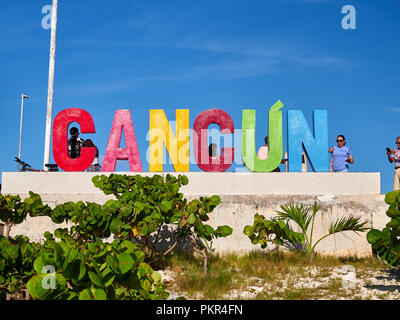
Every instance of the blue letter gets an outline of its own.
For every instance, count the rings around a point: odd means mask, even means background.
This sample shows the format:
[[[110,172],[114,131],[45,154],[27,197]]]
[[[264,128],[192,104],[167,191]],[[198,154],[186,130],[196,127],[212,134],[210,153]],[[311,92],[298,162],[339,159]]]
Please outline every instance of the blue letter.
[[[304,148],[312,169],[317,172],[329,172],[328,137],[328,129],[327,110],[313,110],[314,135],[310,130],[301,110],[288,110],[288,146],[289,172],[302,172],[302,149]]]

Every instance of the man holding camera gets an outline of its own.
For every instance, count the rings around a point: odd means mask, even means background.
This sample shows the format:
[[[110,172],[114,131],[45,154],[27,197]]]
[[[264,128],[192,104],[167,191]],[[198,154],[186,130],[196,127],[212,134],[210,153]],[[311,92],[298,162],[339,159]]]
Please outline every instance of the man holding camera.
[[[396,138],[396,141],[397,149],[394,149],[386,148],[389,163],[395,163],[394,182],[393,189],[394,191],[399,190],[400,190],[400,136]]]
[[[81,150],[84,147],[85,141],[79,137],[79,132],[78,128],[74,127],[70,129],[71,138],[68,141],[68,153],[71,158],[74,159],[78,158],[80,156]]]

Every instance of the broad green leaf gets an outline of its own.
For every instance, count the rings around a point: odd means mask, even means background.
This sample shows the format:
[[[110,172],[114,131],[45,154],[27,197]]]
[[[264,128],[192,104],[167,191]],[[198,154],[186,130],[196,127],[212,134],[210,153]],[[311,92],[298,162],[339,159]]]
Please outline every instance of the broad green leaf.
[[[90,272],[89,270],[88,275],[93,284],[99,287],[103,287],[104,286],[102,282],[96,273],[95,273],[91,271]]]
[[[45,265],[43,261],[42,256],[39,256],[39,257],[35,259],[34,264],[34,270],[35,270],[37,274],[41,274],[44,266],[45,266]]]
[[[94,289],[96,290],[92,290],[92,295],[93,293],[94,300],[107,300],[107,296],[104,290],[100,289]]]
[[[226,237],[232,234],[233,230],[231,227],[227,226],[220,226],[216,229],[215,233],[219,236],[217,237]]]
[[[166,213],[170,211],[172,207],[172,201],[169,201],[163,200],[160,205],[160,207],[163,213]]]
[[[88,288],[87,288],[83,290],[79,293],[79,300],[94,300],[94,298],[90,289]]]
[[[254,227],[249,225],[247,225],[244,229],[243,233],[248,236],[250,237],[250,236],[254,234]]]
[[[394,191],[386,193],[385,198],[385,202],[388,204],[395,204],[398,196],[399,196],[399,191]]]
[[[162,278],[161,274],[157,272],[153,272],[153,275],[152,273],[151,277],[154,281],[155,282],[159,282],[163,279]]]
[[[121,274],[125,274],[126,273],[133,267],[134,263],[132,256],[126,253],[122,253],[117,255],[118,262],[118,266]]]
[[[196,218],[195,214],[191,214],[188,219],[187,222],[188,224],[192,224],[196,222]]]
[[[378,230],[374,229],[371,229],[367,234],[367,241],[371,244],[373,245],[374,244],[378,241],[382,239],[382,232]]]
[[[147,279],[142,279],[141,281],[140,279],[140,284],[143,290],[149,291],[151,288],[151,282]]]

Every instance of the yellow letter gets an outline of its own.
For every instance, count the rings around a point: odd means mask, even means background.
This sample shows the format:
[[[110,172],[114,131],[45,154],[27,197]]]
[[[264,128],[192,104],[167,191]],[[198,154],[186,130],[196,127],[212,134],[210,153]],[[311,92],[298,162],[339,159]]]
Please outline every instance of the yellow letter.
[[[149,170],[151,172],[163,172],[163,149],[164,143],[173,165],[176,172],[189,172],[189,155],[182,156],[182,150],[189,150],[189,109],[178,109],[176,112],[176,137],[170,126],[164,110],[150,110],[150,142],[149,159],[150,163]]]

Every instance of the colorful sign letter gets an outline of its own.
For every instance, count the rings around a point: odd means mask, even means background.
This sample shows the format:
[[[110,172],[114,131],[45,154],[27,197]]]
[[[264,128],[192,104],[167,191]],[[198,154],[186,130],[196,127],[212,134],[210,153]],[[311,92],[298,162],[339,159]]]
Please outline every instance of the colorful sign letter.
[[[280,111],[284,106],[280,100],[276,104],[272,106],[269,112],[269,142],[268,146],[269,148],[268,158],[263,160],[259,159],[256,152],[255,147],[256,112],[255,110],[243,110],[242,129],[242,150],[243,162],[248,169],[254,172],[270,172],[276,169],[281,163],[283,156],[283,142],[282,111]]]
[[[114,120],[109,139],[105,157],[104,160],[102,172],[114,172],[116,167],[117,160],[129,160],[130,172],[141,172],[143,171],[135,133],[130,112],[129,110],[117,110],[115,114]],[[120,144],[122,135],[122,129],[124,133],[126,148],[120,148]]]
[[[221,152],[221,156],[217,155],[215,157],[211,158],[209,154],[208,135],[208,128],[210,124],[214,123],[219,125],[221,129],[221,134],[234,134],[234,125],[232,119],[229,114],[222,110],[218,109],[211,109],[201,113],[196,119],[193,126],[193,138],[195,159],[200,169],[209,172],[224,172],[232,165],[234,158],[234,148],[223,148]]]
[[[85,171],[93,162],[96,152],[95,148],[87,148],[85,147],[81,149],[81,153],[79,157],[75,159],[70,158],[68,151],[68,128],[71,123],[75,122],[79,123],[81,133],[95,133],[95,126],[91,115],[85,110],[75,108],[72,108],[61,111],[55,118],[53,124],[53,156],[55,161],[60,168],[65,171],[72,172],[77,171],[75,172]]]
[[[189,109],[177,109],[176,112],[176,136],[175,136],[166,116],[164,110],[150,110],[150,131],[149,136],[150,141],[149,154],[149,172],[163,172],[163,159],[164,143],[165,145],[173,165],[176,172],[189,172]]]
[[[313,110],[314,135],[310,130],[301,110],[288,110],[288,146],[289,168],[290,172],[302,172],[302,156],[303,146],[313,170],[319,172],[329,172],[329,167],[328,140],[328,127],[327,110]]]

